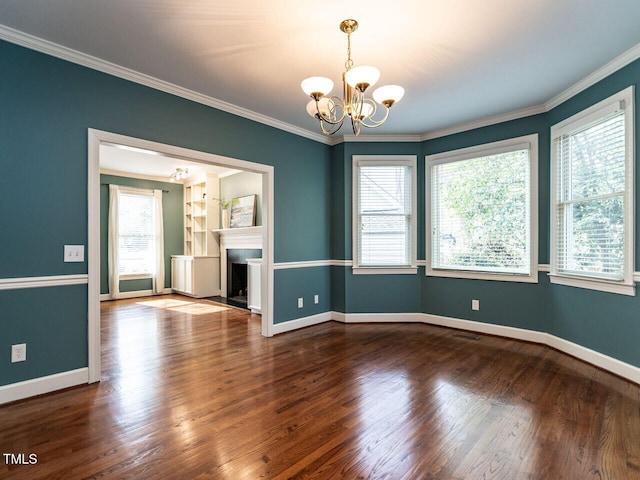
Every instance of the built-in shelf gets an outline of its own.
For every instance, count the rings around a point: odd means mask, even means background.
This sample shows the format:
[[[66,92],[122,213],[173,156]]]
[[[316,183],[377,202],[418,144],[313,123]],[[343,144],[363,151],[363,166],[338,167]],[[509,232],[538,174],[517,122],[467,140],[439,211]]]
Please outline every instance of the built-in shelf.
[[[219,181],[216,175],[204,175],[184,185],[184,254],[194,256],[219,256],[218,238],[211,233],[211,229],[219,226],[219,208],[215,200],[219,191]]]
[[[219,196],[219,180],[217,176],[212,174],[204,174],[184,184],[184,248],[183,255],[172,255],[171,273],[172,281],[172,288],[175,292],[200,298],[220,295],[220,267],[219,236],[212,233],[211,229],[219,226],[219,206],[215,199]]]

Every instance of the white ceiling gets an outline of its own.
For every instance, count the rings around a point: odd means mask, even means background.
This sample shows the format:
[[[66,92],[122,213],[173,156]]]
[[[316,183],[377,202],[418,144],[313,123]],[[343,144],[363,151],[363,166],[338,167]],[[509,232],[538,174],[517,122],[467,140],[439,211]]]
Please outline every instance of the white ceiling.
[[[161,181],[168,181],[171,174],[175,172],[177,168],[188,168],[192,178],[200,177],[208,173],[223,177],[240,171],[206,163],[200,163],[186,159],[166,156],[155,152],[112,145],[101,144],[99,153],[101,173],[118,173],[155,179]]]
[[[355,65],[375,65],[381,70],[380,84],[395,83],[406,87],[406,97],[392,109],[389,122],[371,133],[419,135],[544,104],[640,43],[640,0],[458,0],[438,1],[410,0],[380,1],[326,0],[322,3],[305,0],[92,0],[0,0],[0,24],[147,75],[287,125],[318,133],[316,122],[304,111],[307,99],[299,87],[301,79],[314,75],[330,76],[339,86],[346,53],[346,37],[337,27],[344,18],[356,18],[361,26],[352,36],[352,55]]]

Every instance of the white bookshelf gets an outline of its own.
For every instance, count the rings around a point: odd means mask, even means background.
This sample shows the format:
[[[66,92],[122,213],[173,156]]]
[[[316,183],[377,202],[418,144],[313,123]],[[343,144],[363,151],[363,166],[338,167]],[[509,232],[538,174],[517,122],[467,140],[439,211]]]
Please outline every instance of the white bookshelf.
[[[219,180],[217,176],[209,174],[195,178],[184,185],[184,255],[172,255],[172,289],[176,292],[201,298],[220,294],[220,256],[219,237],[213,234],[212,230],[219,228],[219,206],[216,200],[219,195]]]

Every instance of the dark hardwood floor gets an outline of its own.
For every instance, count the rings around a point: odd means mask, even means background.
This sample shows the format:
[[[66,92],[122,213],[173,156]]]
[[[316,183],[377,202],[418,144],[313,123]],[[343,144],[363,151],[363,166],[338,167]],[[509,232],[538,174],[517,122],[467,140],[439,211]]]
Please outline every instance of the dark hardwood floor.
[[[86,385],[0,407],[0,454],[35,455],[36,464],[10,465],[0,457],[0,478],[25,479],[261,479],[311,478],[318,479],[640,479],[640,387],[545,347],[421,324],[370,324],[348,325],[332,322],[269,338],[260,337],[260,319],[244,311],[178,296],[102,303],[103,378],[100,384]]]

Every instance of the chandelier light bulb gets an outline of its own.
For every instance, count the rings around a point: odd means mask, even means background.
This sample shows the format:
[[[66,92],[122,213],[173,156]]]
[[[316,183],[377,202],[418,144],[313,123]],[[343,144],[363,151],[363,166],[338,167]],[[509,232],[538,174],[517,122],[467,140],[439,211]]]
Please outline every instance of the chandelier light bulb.
[[[393,104],[398,102],[404,95],[404,88],[397,85],[386,85],[378,88],[373,92],[372,96],[376,102],[390,108]]]
[[[301,82],[301,87],[304,92],[309,96],[315,99],[318,99],[328,94],[333,88],[333,81],[328,78],[324,77],[309,77]]]
[[[358,66],[360,67],[355,67],[347,71],[345,75],[345,79],[350,86],[364,92],[369,87],[374,85],[378,80],[380,76],[380,72],[377,68],[370,66]]]
[[[330,117],[331,111],[335,108],[333,101],[328,98],[322,97],[318,102],[316,107],[316,100],[310,100],[307,105],[306,108],[309,115],[317,119],[318,110],[321,115],[326,117]]]

